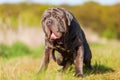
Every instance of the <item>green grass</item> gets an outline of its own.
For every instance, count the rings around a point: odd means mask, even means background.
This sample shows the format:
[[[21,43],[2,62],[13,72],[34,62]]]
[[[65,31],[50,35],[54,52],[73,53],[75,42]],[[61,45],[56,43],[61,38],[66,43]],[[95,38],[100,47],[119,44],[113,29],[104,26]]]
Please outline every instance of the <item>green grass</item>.
[[[19,56],[30,55],[30,53],[32,53],[31,49],[26,45],[24,43],[20,42],[16,42],[11,46],[9,46],[5,44],[0,44],[0,57],[8,58],[15,57]]]
[[[43,47],[40,46],[40,47],[33,49],[31,54],[28,54],[31,56],[26,55],[18,57],[13,57],[8,59],[4,57],[0,57],[0,80],[82,80],[82,79],[81,78],[77,78],[73,77],[74,70],[74,66],[73,66],[70,68],[64,73],[57,72],[57,69],[61,68],[52,60],[51,60],[47,70],[46,73],[40,73],[38,76],[37,72],[39,68],[39,65],[41,60],[41,56],[43,51]],[[84,69],[84,78],[83,80],[118,80],[120,79],[120,43],[115,41],[111,41],[113,42],[108,42],[104,44],[96,43],[91,43],[90,45],[93,55],[92,61],[93,69],[94,70],[89,70],[85,68]]]
[[[5,44],[0,44],[0,58],[7,59],[16,58],[14,57],[19,57],[30,56],[34,58],[37,58],[40,57],[38,58],[42,57],[42,54],[39,53],[43,53],[44,48],[43,45],[38,46],[34,48],[31,48],[25,44],[21,42],[15,42],[13,45],[9,46]]]

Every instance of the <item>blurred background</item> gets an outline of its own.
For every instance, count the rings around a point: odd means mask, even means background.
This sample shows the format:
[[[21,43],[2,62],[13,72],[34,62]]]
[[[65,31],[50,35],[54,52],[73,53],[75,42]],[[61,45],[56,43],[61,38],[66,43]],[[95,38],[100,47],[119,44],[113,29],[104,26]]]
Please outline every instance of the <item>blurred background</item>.
[[[74,71],[73,68],[68,71],[67,74],[63,75],[57,73],[58,66],[54,63],[51,63],[49,66],[47,74],[49,74],[43,77],[43,73],[41,76],[37,75],[35,75],[39,68],[40,61],[43,54],[44,46],[44,34],[41,27],[41,17],[43,13],[46,9],[56,7],[60,7],[64,8],[69,11],[72,12],[80,24],[86,35],[86,37],[89,43],[93,56],[92,60],[93,70],[91,71],[85,70],[85,79],[90,80],[119,80],[120,78],[120,46],[120,0],[0,0],[0,80],[75,80],[72,75]]]
[[[75,1],[71,0],[0,0],[0,43],[6,43],[11,45],[12,44],[17,41],[21,41],[31,46],[37,46],[43,42],[44,36],[43,32],[41,30],[41,17],[43,12],[47,9],[53,7],[62,7],[68,10],[73,13],[83,28],[84,29],[89,41],[100,41],[105,42],[106,39],[120,39],[120,4],[120,0],[73,0]],[[102,41],[101,39],[102,37]]]
[[[105,43],[110,40],[120,40],[120,0],[105,0],[107,1],[101,0],[58,0],[0,0],[0,43],[6,45],[11,46],[15,44],[19,45],[23,44],[30,47],[36,47],[41,45],[44,44],[44,34],[41,28],[41,17],[43,13],[46,9],[56,7],[60,7],[64,8],[73,13],[79,22],[84,31],[89,42],[94,42]]]

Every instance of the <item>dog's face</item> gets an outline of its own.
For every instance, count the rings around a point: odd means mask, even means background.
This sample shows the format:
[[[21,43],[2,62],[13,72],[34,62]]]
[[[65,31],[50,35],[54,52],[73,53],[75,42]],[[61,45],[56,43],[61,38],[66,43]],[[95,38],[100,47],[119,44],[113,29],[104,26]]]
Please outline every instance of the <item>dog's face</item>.
[[[68,26],[69,26],[72,19],[73,18],[71,14],[63,9],[59,8],[52,8],[47,10],[43,13],[42,20],[42,26],[46,36],[48,39],[55,40],[61,38],[64,33],[67,32],[68,28]]]

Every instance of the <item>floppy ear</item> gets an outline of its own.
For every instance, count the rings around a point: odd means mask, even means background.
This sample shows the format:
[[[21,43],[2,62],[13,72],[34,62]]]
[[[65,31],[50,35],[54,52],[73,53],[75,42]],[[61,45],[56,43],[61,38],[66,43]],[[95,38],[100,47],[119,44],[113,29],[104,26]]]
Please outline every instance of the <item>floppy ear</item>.
[[[65,14],[67,21],[68,26],[72,25],[71,24],[72,18],[73,20],[73,15],[69,12],[63,8],[58,8],[56,9],[62,10]]]
[[[71,20],[72,22],[73,17],[71,13],[67,11],[65,11],[66,16],[68,25],[69,27],[71,24]]]
[[[41,22],[43,31],[44,31],[46,37],[50,38],[50,33],[51,35],[50,29],[49,31],[48,27],[45,26],[45,22],[43,18],[42,18]]]

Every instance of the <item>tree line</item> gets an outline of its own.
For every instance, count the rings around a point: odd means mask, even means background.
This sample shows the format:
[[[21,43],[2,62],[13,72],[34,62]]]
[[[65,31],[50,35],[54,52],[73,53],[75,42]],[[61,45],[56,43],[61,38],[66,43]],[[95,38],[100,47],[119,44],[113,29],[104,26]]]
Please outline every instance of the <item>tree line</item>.
[[[64,4],[62,5],[57,6],[53,5],[37,4],[26,3],[12,4],[1,4],[0,7],[0,27],[2,27],[1,23],[7,23],[6,19],[8,19],[8,20],[11,25],[10,27],[13,28],[17,28],[19,24],[30,26],[40,26],[40,22],[42,14],[46,8],[47,9],[53,7],[62,7],[68,10],[73,13],[78,20],[81,25],[81,26],[89,28],[95,31],[101,36],[109,38],[115,38],[120,39],[120,3],[113,5],[102,5],[98,3],[94,2],[87,2],[81,5],[78,5],[72,6]]]

